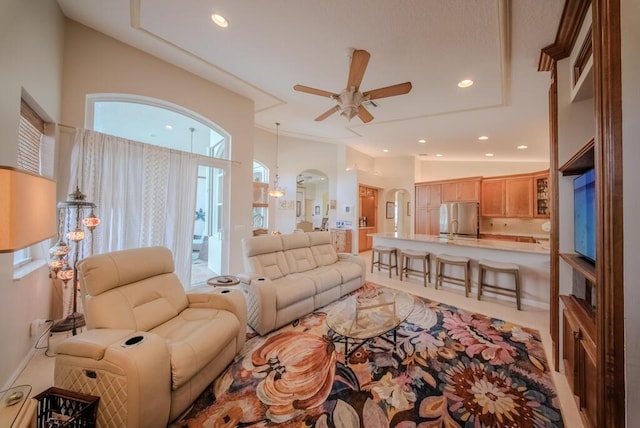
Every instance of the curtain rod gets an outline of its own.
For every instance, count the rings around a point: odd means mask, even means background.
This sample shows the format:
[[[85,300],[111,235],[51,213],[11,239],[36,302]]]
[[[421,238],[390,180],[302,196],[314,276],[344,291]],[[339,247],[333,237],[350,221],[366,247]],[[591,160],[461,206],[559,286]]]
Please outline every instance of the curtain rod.
[[[210,159],[215,159],[218,161],[226,162],[231,164],[235,166],[241,166],[242,162],[234,160],[220,158],[204,156],[205,155],[199,155]],[[60,123],[55,123],[56,126],[67,128],[73,130],[84,129],[73,126],[69,125]],[[174,150],[176,149],[168,149],[170,150]]]

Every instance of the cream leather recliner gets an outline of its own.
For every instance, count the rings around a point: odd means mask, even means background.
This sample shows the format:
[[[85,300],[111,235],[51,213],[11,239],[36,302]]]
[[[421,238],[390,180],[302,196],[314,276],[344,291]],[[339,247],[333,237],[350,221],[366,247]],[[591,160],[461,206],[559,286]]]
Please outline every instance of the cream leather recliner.
[[[63,341],[57,348],[54,386],[100,397],[97,419],[98,427],[165,427],[183,413],[212,381],[224,370],[244,344],[246,333],[246,305],[242,292],[228,289],[198,288],[186,292],[175,274],[172,254],[166,247],[152,247],[121,251],[89,257],[77,264],[88,331]]]

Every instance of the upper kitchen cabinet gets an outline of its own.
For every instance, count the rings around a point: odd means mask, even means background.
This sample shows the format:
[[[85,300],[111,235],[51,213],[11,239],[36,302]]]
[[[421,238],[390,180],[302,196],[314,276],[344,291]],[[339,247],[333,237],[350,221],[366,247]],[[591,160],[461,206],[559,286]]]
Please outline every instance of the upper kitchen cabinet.
[[[544,173],[534,175],[533,179],[534,191],[534,217],[546,218],[550,218],[549,201],[549,176],[548,171]]]
[[[518,218],[549,217],[548,202],[548,170],[544,172],[487,178],[482,180],[481,216],[488,217],[511,217]]]
[[[480,200],[480,189],[481,177],[474,177],[467,179],[443,182],[441,186],[441,198],[442,202],[476,202]]]
[[[505,181],[504,177],[499,179],[486,179],[482,180],[482,194],[480,207],[481,209],[481,216],[488,217],[501,217],[505,215]]]
[[[525,177],[510,178],[505,181],[505,193],[506,197],[505,204],[506,217],[524,217],[529,218],[533,217],[533,196],[532,192],[533,186],[533,176],[523,176]]]
[[[435,235],[439,234],[439,210],[441,203],[441,193],[442,187],[440,183],[425,184],[417,183],[415,187],[415,225],[414,229],[416,234],[424,234]]]

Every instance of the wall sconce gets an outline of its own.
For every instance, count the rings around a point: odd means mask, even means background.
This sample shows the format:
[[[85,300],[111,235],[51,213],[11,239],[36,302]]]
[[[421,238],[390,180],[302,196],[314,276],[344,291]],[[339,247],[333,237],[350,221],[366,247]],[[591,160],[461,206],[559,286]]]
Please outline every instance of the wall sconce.
[[[0,166],[0,253],[14,252],[30,246],[56,235],[56,183],[50,179],[18,169],[6,166]]]

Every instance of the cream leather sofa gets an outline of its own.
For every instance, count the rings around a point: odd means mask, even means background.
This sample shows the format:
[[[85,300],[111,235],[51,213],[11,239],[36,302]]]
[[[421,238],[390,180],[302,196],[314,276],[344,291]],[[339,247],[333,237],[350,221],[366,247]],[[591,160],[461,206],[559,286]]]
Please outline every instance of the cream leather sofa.
[[[315,310],[359,288],[364,284],[366,269],[364,261],[354,254],[337,253],[332,245],[330,232],[326,231],[304,233],[294,233],[286,235],[252,237],[243,240],[243,248],[245,273],[238,275],[247,300],[249,325],[261,335],[265,334]]]
[[[80,261],[78,268],[88,331],[63,341],[56,349],[55,386],[100,397],[97,419],[98,427],[164,427],[183,413],[207,386],[224,370],[244,344],[246,333],[246,303],[241,291],[205,287],[186,292],[175,274],[172,253],[164,247],[150,247],[96,255]]]

